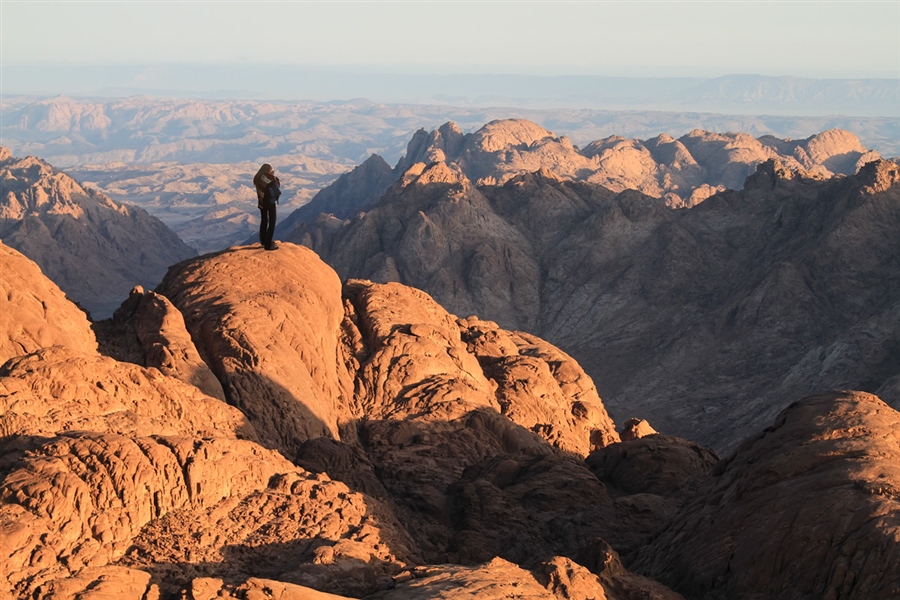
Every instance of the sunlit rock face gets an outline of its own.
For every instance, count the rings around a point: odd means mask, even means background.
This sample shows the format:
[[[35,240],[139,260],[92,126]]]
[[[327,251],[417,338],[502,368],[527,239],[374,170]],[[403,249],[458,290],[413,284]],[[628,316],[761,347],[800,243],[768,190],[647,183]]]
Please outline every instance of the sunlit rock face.
[[[472,316],[457,318],[424,292],[401,284],[345,281],[307,248],[284,242],[276,252],[244,246],[177,264],[154,293],[135,289],[110,320],[91,325],[27,257],[4,251],[3,285],[36,305],[56,307],[37,336],[39,317],[26,302],[13,314],[32,325],[7,331],[9,357],[0,370],[0,596],[63,600],[97,597],[144,598],[445,598],[522,596],[563,600],[596,598],[673,600],[684,597],[890,597],[896,593],[898,441],[899,413],[872,394],[846,391],[805,398],[788,407],[767,430],[751,435],[725,460],[695,442],[656,432],[645,420],[630,421],[619,435],[590,378],[571,357],[543,339]],[[866,180],[871,190],[890,189],[889,175],[875,169]],[[446,186],[452,172],[437,170],[431,177]],[[759,185],[773,182],[762,172]]]

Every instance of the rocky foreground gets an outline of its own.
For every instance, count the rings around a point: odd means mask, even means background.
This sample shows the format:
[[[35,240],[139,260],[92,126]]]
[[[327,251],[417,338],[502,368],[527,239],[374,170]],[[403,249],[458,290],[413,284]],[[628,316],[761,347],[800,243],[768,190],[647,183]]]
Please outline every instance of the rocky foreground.
[[[456,318],[413,287],[356,280],[345,283],[310,250],[285,243],[276,253],[245,246],[177,264],[154,293],[137,288],[111,319],[92,328],[27,258],[1,245],[0,299],[4,320],[0,384],[0,597],[35,599],[268,598],[545,598],[549,599],[802,598],[886,598],[900,595],[900,470],[900,414],[869,393],[843,392],[800,400],[784,411],[771,428],[752,436],[726,461],[689,440],[658,434],[640,420],[615,428],[591,380],[574,360],[544,340],[473,317]]]

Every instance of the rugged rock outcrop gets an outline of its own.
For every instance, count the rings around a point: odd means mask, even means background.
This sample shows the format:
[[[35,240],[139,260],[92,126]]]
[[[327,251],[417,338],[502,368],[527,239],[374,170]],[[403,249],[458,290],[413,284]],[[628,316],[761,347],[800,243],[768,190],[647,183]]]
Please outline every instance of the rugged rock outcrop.
[[[119,362],[107,357],[74,353],[56,346],[9,360],[0,370],[0,435],[52,436],[59,432],[72,431],[110,432],[125,435],[178,435],[198,437],[240,437],[255,440],[257,436],[245,417],[234,408],[175,378],[163,375],[157,370]]]
[[[450,163],[416,164],[365,214],[340,223],[316,224],[298,229],[292,239],[311,246],[344,277],[362,277],[417,286],[457,315],[477,314],[504,327],[529,331],[564,349],[591,375],[613,416],[622,420],[638,415],[648,419],[659,430],[730,450],[750,428],[762,427],[782,409],[784,400],[832,388],[854,388],[881,394],[890,405],[898,406],[895,378],[900,372],[896,341],[900,333],[900,270],[896,262],[896,232],[900,226],[900,170],[894,162],[872,161],[854,175],[823,180],[772,160],[760,164],[742,191],[717,194],[691,210],[672,211],[662,201],[631,191],[617,193],[593,184],[563,181],[547,170],[514,177],[501,186],[476,186]],[[687,140],[698,153],[704,143]]]
[[[15,159],[4,149],[4,158],[0,159],[0,173],[4,194],[0,201],[0,236],[6,245],[13,247],[37,263],[47,277],[56,283],[72,299],[98,317],[109,316],[135,285],[154,286],[161,280],[169,265],[197,254],[160,221],[140,208],[115,202],[82,186],[70,177],[37,158]]]
[[[275,254],[242,247],[175,266],[159,289],[172,298],[136,289],[110,321],[95,324],[103,350],[141,364],[54,346],[10,359],[0,372],[0,499],[4,594],[60,599],[101,593],[127,597],[167,597],[188,589],[195,598],[269,590],[301,594],[306,587],[358,597],[395,586],[417,565],[449,561],[475,563],[501,555],[531,566],[552,558],[569,566],[546,569],[557,588],[581,572],[597,591],[605,588],[571,557],[593,552],[598,536],[628,540],[609,496],[581,459],[588,451],[616,444],[618,437],[591,382],[571,358],[542,340],[473,318],[458,320],[422,292],[399,285],[352,281],[342,288],[335,275],[310,250],[286,244]],[[182,366],[197,366],[201,356],[212,364],[233,407],[204,394]],[[644,580],[620,568],[607,574],[626,588]]]
[[[94,323],[92,328],[100,334],[101,352],[119,360],[157,369],[164,374],[183,380],[208,395],[223,401],[225,397],[221,384],[199,354],[186,328],[182,314],[175,308],[167,298],[154,292],[146,292],[137,286],[110,319]]]
[[[852,599],[897,597],[900,592],[900,544],[900,415],[874,396],[862,393],[844,392],[810,397],[790,405],[776,420],[773,426],[746,440],[731,457],[720,466],[712,479],[641,554],[637,564],[642,570],[694,598],[811,598]]]
[[[95,324],[101,350],[133,359],[131,363],[56,345],[11,358],[0,371],[0,596],[64,600],[110,598],[390,598],[523,597],[567,599],[670,600],[686,597],[888,597],[896,593],[898,441],[898,413],[870,394],[848,392],[804,400],[787,410],[771,429],[751,438],[726,462],[693,442],[653,433],[646,423],[631,423],[629,440],[621,443],[590,379],[570,357],[540,338],[473,317],[457,319],[423,292],[395,283],[341,282],[311,251],[286,243],[275,253],[243,247],[178,264],[155,293],[136,290],[109,322]],[[189,370],[210,363],[231,406],[202,392]],[[871,189],[890,189],[890,176],[876,170],[865,180]],[[677,590],[625,568],[636,563]],[[431,180],[446,182],[453,172],[436,169]],[[37,281],[35,299],[56,292]],[[772,183],[775,167],[759,181]]]
[[[619,439],[592,383],[573,360],[555,348],[527,334],[511,334],[488,322],[459,321],[424,293],[399,285],[350,282],[343,289],[335,273],[304,247],[284,244],[284,252],[270,253],[254,247],[238,247],[211,257],[189,261],[174,267],[159,288],[184,313],[187,327],[224,386],[228,401],[245,411],[271,446],[293,457],[304,442],[324,435],[353,442],[360,420],[401,420],[416,416],[452,421],[480,408],[500,412],[517,424],[540,435],[556,447],[583,454]],[[524,383],[546,401],[534,402],[531,392],[516,392]]]

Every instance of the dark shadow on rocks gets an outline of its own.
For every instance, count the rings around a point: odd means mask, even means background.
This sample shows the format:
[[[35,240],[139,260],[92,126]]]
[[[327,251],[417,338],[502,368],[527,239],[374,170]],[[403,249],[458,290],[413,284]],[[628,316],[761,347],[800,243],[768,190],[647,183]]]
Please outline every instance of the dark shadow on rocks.
[[[229,545],[222,548],[222,561],[180,562],[158,563],[146,565],[135,564],[130,558],[119,561],[123,565],[147,571],[151,574],[150,584],[159,586],[161,600],[180,600],[184,598],[184,590],[190,592],[192,580],[196,578],[214,578],[222,580],[223,586],[238,586],[250,578],[271,579],[303,586],[329,593],[353,597],[361,597],[391,586],[391,576],[400,570],[386,563],[368,562],[358,558],[342,557],[332,562],[334,541],[315,538],[257,545],[241,544]]]
[[[52,437],[21,435],[0,436],[0,482],[12,471],[20,467],[22,459],[27,453],[37,449],[53,439]]]

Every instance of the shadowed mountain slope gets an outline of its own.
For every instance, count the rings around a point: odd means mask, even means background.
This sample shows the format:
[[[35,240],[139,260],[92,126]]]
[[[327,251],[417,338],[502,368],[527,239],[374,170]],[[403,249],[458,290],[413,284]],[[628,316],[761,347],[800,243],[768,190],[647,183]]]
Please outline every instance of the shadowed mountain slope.
[[[900,415],[874,396],[865,393],[841,392],[807,398],[791,405],[776,420],[773,426],[743,442],[737,452],[720,466],[712,482],[693,498],[653,543],[641,551],[640,568],[693,598],[767,598],[778,599],[821,598],[850,599],[891,598],[900,596],[900,547]]]
[[[783,399],[835,388],[853,388],[882,393],[895,406],[900,359],[896,346],[900,309],[900,266],[896,263],[900,210],[900,171],[894,162],[871,162],[856,175],[823,180],[766,160],[748,180],[743,191],[717,194],[691,210],[672,211],[662,201],[633,191],[616,192],[588,183],[562,181],[548,170],[516,176],[502,185],[477,186],[453,166],[443,162],[413,165],[367,213],[344,221],[325,220],[298,228],[291,239],[313,247],[343,277],[364,277],[379,281],[398,281],[424,289],[456,314],[474,314],[545,337],[574,356],[596,382],[616,419],[645,416],[660,430],[730,449],[751,428],[761,427],[783,408]]]
[[[37,158],[16,159],[4,148],[0,148],[0,179],[4,193],[0,199],[0,236],[7,245],[18,250],[36,262],[47,276],[71,298],[96,316],[107,317],[126,297],[134,285],[154,286],[161,280],[169,265],[197,254],[160,221],[139,207],[116,203],[106,197],[84,188],[73,179]]]

